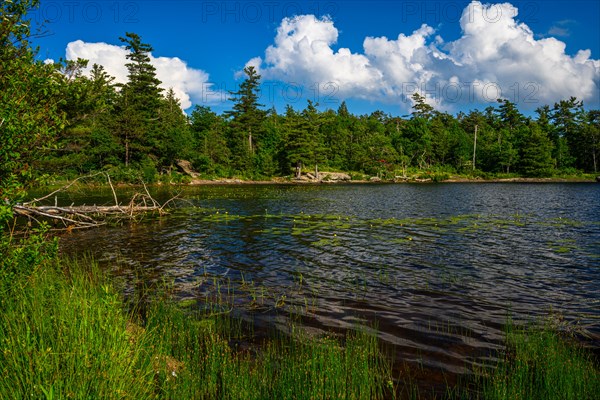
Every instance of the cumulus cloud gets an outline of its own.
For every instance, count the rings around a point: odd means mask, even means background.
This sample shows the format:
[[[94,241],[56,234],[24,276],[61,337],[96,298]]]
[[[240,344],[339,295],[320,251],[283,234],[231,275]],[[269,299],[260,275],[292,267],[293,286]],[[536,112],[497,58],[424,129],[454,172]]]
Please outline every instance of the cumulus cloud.
[[[463,11],[460,20],[462,35],[454,41],[446,42],[439,36],[434,36],[435,29],[425,24],[410,34],[401,33],[394,39],[383,37],[366,37],[363,43],[363,53],[352,53],[348,48],[332,49],[339,39],[339,32],[330,18],[305,15],[282,19],[273,44],[266,49],[263,60],[259,56],[248,62],[258,67],[265,78],[309,84],[331,82],[337,84],[339,97],[371,99],[393,103],[403,101],[416,91],[426,95],[428,102],[442,109],[450,109],[455,105],[477,102],[493,102],[498,98],[504,98],[534,108],[542,104],[549,104],[573,95],[593,105],[599,104],[600,82],[600,60],[590,59],[590,50],[581,50],[574,56],[567,55],[565,43],[553,37],[537,39],[531,29],[517,19],[518,9],[509,3],[485,4],[473,0]]]
[[[155,57],[150,55],[151,63],[156,69],[156,77],[162,81],[161,87],[165,89],[172,88],[179,99],[183,109],[190,108],[193,99],[199,101],[209,97],[211,87],[208,74],[201,70],[189,67],[186,62],[176,57]],[[128,70],[125,65],[128,61],[125,56],[129,53],[124,47],[103,43],[89,43],[78,40],[67,44],[66,55],[67,60],[75,60],[80,58],[89,60],[88,71],[93,64],[103,65],[108,74],[114,77],[117,83],[127,83]]]
[[[367,56],[359,54],[353,54],[348,48],[340,48],[336,53],[330,47],[338,41],[338,31],[331,20],[326,17],[319,19],[312,15],[304,15],[293,18],[285,18],[278,29],[274,44],[266,49],[264,62],[265,68],[260,68],[261,73],[268,78],[292,82],[306,82],[326,84],[333,81],[338,87],[341,95],[350,95],[354,93],[359,95],[365,91],[374,91],[382,86],[382,73],[371,66]],[[260,60],[255,58],[254,63]]]

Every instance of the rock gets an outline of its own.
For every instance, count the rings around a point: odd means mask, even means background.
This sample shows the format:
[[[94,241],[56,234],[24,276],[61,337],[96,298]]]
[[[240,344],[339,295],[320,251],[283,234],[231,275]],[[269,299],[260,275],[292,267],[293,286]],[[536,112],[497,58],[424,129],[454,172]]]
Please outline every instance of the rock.
[[[598,176],[595,178],[596,182],[600,183],[600,176]]]
[[[321,180],[326,181],[350,181],[351,179],[350,175],[346,174],[347,173],[329,172],[320,172],[319,174],[321,178]]]
[[[377,177],[378,176],[374,176],[370,178],[369,181],[372,182],[380,182],[382,181],[381,178]]]
[[[311,180],[308,176],[304,175],[299,176],[301,177],[294,177],[293,180],[296,181],[311,181]]]
[[[180,169],[185,173],[193,178],[197,178],[201,175],[194,171],[192,165],[189,161],[181,159],[182,160],[176,160],[175,162]]]

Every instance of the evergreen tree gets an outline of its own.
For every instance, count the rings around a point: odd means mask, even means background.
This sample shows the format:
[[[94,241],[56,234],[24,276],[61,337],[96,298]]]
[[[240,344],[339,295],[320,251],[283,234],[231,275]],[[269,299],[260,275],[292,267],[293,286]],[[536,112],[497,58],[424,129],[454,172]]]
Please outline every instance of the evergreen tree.
[[[311,156],[309,162],[314,168],[316,178],[319,179],[319,165],[325,161],[325,156],[326,150],[324,146],[323,139],[321,132],[321,116],[315,105],[311,100],[308,100],[306,107],[302,114],[303,118],[307,121],[307,125],[308,132],[306,132],[306,136],[312,147],[311,152]]]
[[[183,114],[180,103],[171,87],[167,92],[165,99],[161,102],[161,106],[159,110],[158,132],[156,153],[158,157],[160,167],[168,169],[170,171],[177,159],[188,159],[191,154],[193,145],[187,117]]]
[[[230,151],[227,146],[226,135],[226,123],[223,118],[211,111],[209,107],[197,105],[192,113],[190,118],[192,135],[195,145],[195,157],[193,157],[193,162],[196,169],[209,174],[218,174],[229,168],[230,160]]]
[[[274,176],[281,172],[284,161],[282,149],[283,145],[283,136],[284,134],[282,118],[273,107],[269,112],[263,124],[263,134],[255,158],[255,167],[257,172],[263,176]]]
[[[125,37],[120,38],[129,54],[125,57],[130,61],[126,65],[128,72],[128,82],[122,88],[116,108],[115,130],[125,149],[125,157],[124,161],[126,166],[133,160],[139,161],[146,157],[158,158],[154,150],[157,145],[157,134],[155,121],[159,118],[158,112],[162,101],[160,81],[156,76],[155,67],[151,64],[149,54],[154,49],[148,44],[142,43],[140,36],[134,33],[126,33]]]
[[[416,91],[412,96],[413,103],[412,107],[414,111],[412,113],[413,118],[417,118],[430,119],[435,113],[434,108],[426,102],[426,97],[421,95]]]
[[[393,168],[398,159],[398,155],[392,144],[391,137],[388,135],[382,122],[383,114],[379,112],[375,112],[368,116],[361,118],[361,122],[364,124],[366,135],[363,146],[366,157],[366,162],[362,169],[367,173],[381,177],[389,177],[393,178]]]
[[[587,169],[596,173],[598,172],[598,165],[600,154],[600,110],[589,110],[586,114],[583,130],[583,138],[587,146],[588,150],[584,156],[583,164]]]
[[[288,104],[286,110],[284,128],[286,136],[286,143],[285,152],[289,167],[293,168],[295,177],[299,178],[304,165],[312,163],[313,157],[313,147],[314,145],[308,120],[298,113]]]
[[[259,108],[264,105],[258,103],[261,77],[257,72],[253,66],[249,66],[244,69],[246,78],[240,86],[238,91],[229,93],[233,96],[232,101],[234,102],[233,109],[225,114],[231,119],[229,143],[233,159],[234,167],[247,172],[252,165],[252,161],[257,145],[260,145],[261,136],[263,132],[263,123],[267,113]]]
[[[453,118],[448,114],[444,113],[440,113],[432,119],[430,126],[432,145],[432,157],[434,163],[444,165],[450,160],[454,139],[451,135],[451,131],[449,129],[453,122]]]
[[[132,105],[137,112],[141,112],[146,119],[155,119],[157,116],[157,111],[161,104],[161,94],[163,90],[158,86],[162,83],[156,76],[156,68],[151,64],[150,55],[153,49],[151,45],[142,42],[140,36],[134,33],[127,32],[125,36],[118,39],[125,44],[125,49],[129,51],[126,57],[129,61],[125,64],[128,70],[128,82],[123,89],[130,97]]]
[[[557,147],[557,164],[560,169],[578,166],[577,157],[582,155],[585,150],[585,146],[582,142],[580,126],[583,114],[583,103],[574,97],[567,100],[562,100],[555,104],[552,113],[552,119],[556,135]]]
[[[519,170],[524,176],[533,177],[540,177],[551,176],[553,172],[554,161],[552,158],[552,142],[540,128],[537,123],[531,122],[528,127],[529,133],[523,140],[519,165]]]

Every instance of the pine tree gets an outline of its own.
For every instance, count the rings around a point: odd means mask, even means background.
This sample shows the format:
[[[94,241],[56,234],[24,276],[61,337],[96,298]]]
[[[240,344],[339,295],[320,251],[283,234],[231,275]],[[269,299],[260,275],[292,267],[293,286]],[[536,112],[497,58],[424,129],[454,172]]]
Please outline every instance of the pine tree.
[[[587,169],[596,173],[598,172],[598,163],[600,160],[600,110],[589,110],[586,114],[583,130],[583,136],[585,141],[588,145],[588,151],[585,158],[585,165]]]
[[[193,145],[191,133],[188,124],[188,119],[182,111],[180,103],[172,88],[170,88],[161,104],[159,111],[160,118],[158,122],[158,130],[156,150],[160,167],[171,170],[177,159],[187,159],[191,154]]]
[[[230,151],[228,147],[225,134],[226,130],[226,123],[222,117],[214,113],[209,107],[197,105],[192,113],[190,118],[192,135],[195,145],[195,156],[193,160],[194,167],[203,172],[211,174],[216,173],[229,167],[230,161]]]
[[[585,147],[581,140],[581,132],[580,127],[583,114],[583,103],[574,97],[567,100],[562,100],[555,104],[551,116],[554,125],[554,129],[557,139],[557,158],[558,168],[565,168],[577,166],[577,157],[580,157],[585,151]]]
[[[415,92],[412,97],[414,103],[412,107],[414,111],[412,112],[413,118],[419,118],[430,119],[435,113],[435,109],[430,105],[426,102],[426,98],[417,92]]]
[[[296,178],[299,178],[303,167],[309,165],[318,165],[318,161],[320,156],[316,143],[315,128],[314,123],[310,118],[314,116],[312,111],[305,111],[299,115],[289,104],[286,109],[284,130],[286,130],[286,157],[288,161],[288,165],[294,169]],[[313,105],[309,102],[309,107]]]
[[[152,119],[156,118],[156,114],[161,102],[161,93],[163,89],[158,86],[162,83],[156,76],[156,69],[151,63],[150,54],[153,49],[149,44],[142,43],[139,35],[127,32],[125,37],[118,38],[126,44],[125,49],[129,51],[126,57],[130,62],[126,64],[128,71],[128,82],[123,89],[131,96],[132,105],[137,111],[143,113],[145,118]]]
[[[537,123],[531,122],[528,127],[529,134],[525,136],[522,145],[519,165],[519,169],[522,175],[530,177],[540,177],[551,176],[553,172],[554,161],[552,158],[552,142],[540,128]]]
[[[159,117],[158,112],[161,105],[162,98],[161,94],[162,90],[159,86],[161,82],[156,76],[155,67],[151,64],[149,54],[154,49],[148,44],[142,43],[140,36],[134,33],[126,33],[125,37],[120,38],[129,52],[126,58],[131,61],[126,64],[129,82],[123,86],[117,104],[114,130],[125,148],[125,157],[124,161],[126,166],[133,160],[140,160],[150,155],[156,158],[158,157],[154,154],[157,143],[156,121]]]
[[[260,81],[261,77],[252,65],[243,69],[247,77],[241,84],[238,91],[230,92],[233,97],[232,101],[234,102],[233,110],[226,112],[226,115],[231,119],[229,141],[235,167],[241,170],[248,171],[252,165],[252,161],[257,145],[260,145],[260,141],[263,130],[263,123],[267,113],[259,108],[264,106],[258,102],[260,91]]]

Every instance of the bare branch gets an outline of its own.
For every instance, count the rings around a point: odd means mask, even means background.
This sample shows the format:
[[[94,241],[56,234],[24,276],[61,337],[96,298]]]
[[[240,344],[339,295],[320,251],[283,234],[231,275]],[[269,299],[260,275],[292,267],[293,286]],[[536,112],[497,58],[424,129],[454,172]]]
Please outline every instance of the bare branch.
[[[105,173],[105,175],[107,178],[109,184],[111,188],[115,202],[115,205],[119,205],[116,193],[111,181],[110,177],[108,173]]]
[[[97,173],[80,177],[74,180],[68,184],[58,189],[47,195],[37,199],[35,199],[29,202],[23,203],[24,206],[28,206],[38,202],[46,199],[56,194],[66,190],[79,181],[82,180],[90,178],[103,174],[105,174],[105,172],[99,172]]]
[[[15,215],[29,218],[40,224],[39,218],[62,223],[67,230],[97,227],[105,224],[106,220],[113,219],[119,220],[124,219],[133,219],[139,215],[150,212],[156,212],[161,215],[165,214],[167,205],[176,199],[178,195],[170,199],[162,205],[152,197],[146,184],[142,182],[145,193],[135,193],[126,206],[120,205],[116,192],[109,175],[104,171],[79,178],[43,197],[13,207]],[[76,181],[97,176],[101,174],[105,175],[112,192],[115,204],[111,206],[74,206],[58,206],[58,200],[56,195],[53,206],[39,206],[35,204],[71,187]]]

